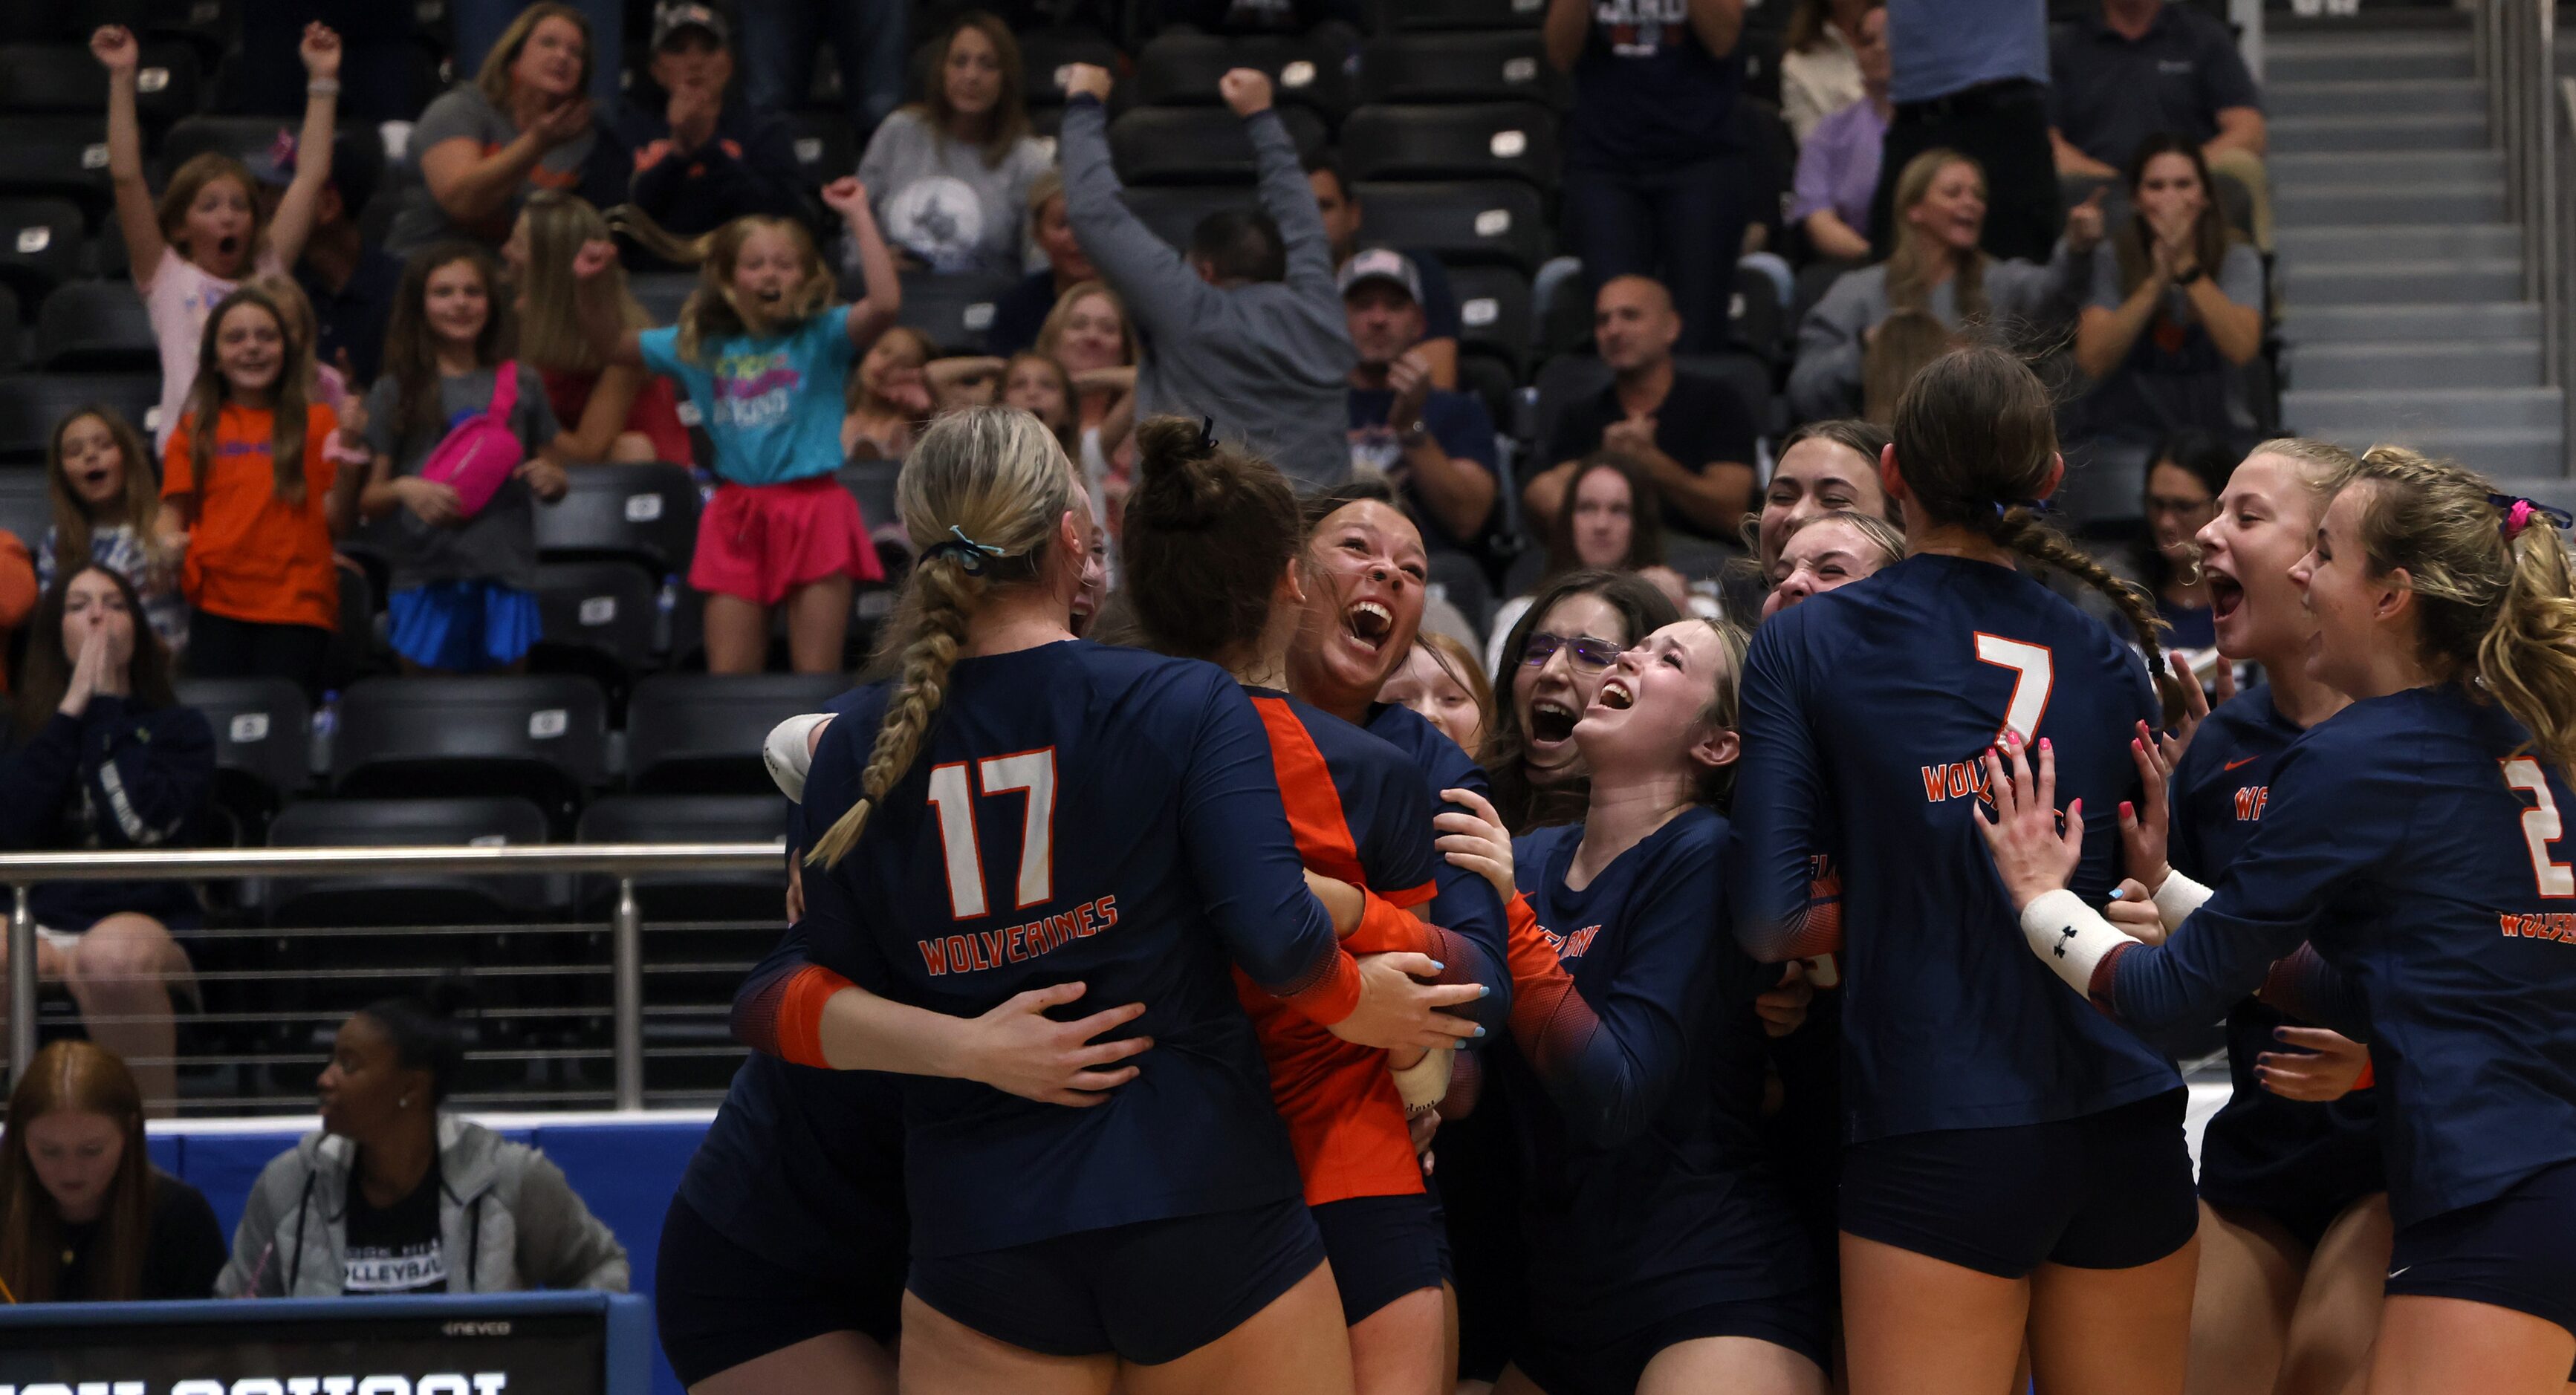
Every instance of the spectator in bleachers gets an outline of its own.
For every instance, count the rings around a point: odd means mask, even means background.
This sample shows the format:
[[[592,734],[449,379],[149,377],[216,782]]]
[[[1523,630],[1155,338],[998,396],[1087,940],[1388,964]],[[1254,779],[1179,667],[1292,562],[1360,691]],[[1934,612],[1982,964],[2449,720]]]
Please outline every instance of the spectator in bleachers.
[[[1135,419],[1139,353],[1135,333],[1119,294],[1100,281],[1077,284],[1062,296],[1040,330],[1035,349],[1066,369],[1076,393],[1077,445],[1071,456],[1085,476],[1097,507],[1122,492],[1132,465],[1132,432]],[[1102,518],[1115,519],[1114,511],[1103,509]]]
[[[75,567],[46,595],[33,620],[15,716],[23,740],[0,770],[0,847],[18,851],[86,851],[164,848],[181,842],[211,791],[215,759],[214,733],[202,713],[179,704],[171,685],[169,660],[141,616],[139,598],[123,576],[94,564]],[[37,967],[41,980],[66,983],[94,1039],[135,1063],[146,1097],[165,1113],[175,1102],[173,986],[193,995],[189,959],[170,932],[199,926],[204,914],[190,883],[173,880],[47,882],[32,889],[30,907],[40,930]]]
[[[1029,235],[1048,265],[1030,273],[994,302],[994,316],[986,334],[986,344],[994,353],[1009,356],[1035,346],[1047,318],[1065,293],[1081,283],[1098,280],[1099,273],[1083,252],[1071,226],[1061,169],[1051,166],[1039,174],[1029,188]]]
[[[6,659],[12,635],[34,610],[40,595],[28,551],[23,541],[12,533],[0,530],[0,696],[11,692]]]
[[[1496,708],[1483,758],[1492,781],[1492,803],[1507,827],[1516,833],[1581,818],[1589,781],[1571,732],[1619,653],[1681,615],[1664,591],[1636,575],[1588,569],[1566,572],[1543,588],[1505,637],[1502,660],[1494,667]]]
[[[1426,321],[1422,339],[1414,348],[1429,367],[1435,388],[1456,389],[1458,344],[1462,328],[1460,307],[1444,264],[1436,254],[1425,248],[1401,249],[1414,267],[1420,284],[1418,302]],[[1363,207],[1347,181],[1337,159],[1322,151],[1304,163],[1330,245],[1336,271],[1346,266],[1362,245]]]
[[[343,1022],[318,1083],[322,1128],[267,1164],[254,1185],[215,1291],[225,1297],[377,1296],[410,1293],[487,1293],[541,1288],[627,1291],[630,1270],[626,1251],[542,1152],[442,1110],[463,1069],[469,1037],[449,1002],[406,996],[374,1003]]]
[[[1898,234],[1894,252],[1884,262],[1843,275],[1799,326],[1797,352],[1787,390],[1792,413],[1803,419],[1857,416],[1863,412],[1868,348],[1882,322],[1895,310],[1922,310],[1953,332],[2026,343],[2058,333],[2072,317],[2102,235],[2099,194],[2067,215],[2067,229],[2046,265],[1990,256],[1980,245],[1989,218],[1985,174],[1976,161],[1958,150],[1936,149],[1914,156],[1897,179]]]
[[[1687,583],[1665,563],[1665,537],[1661,509],[1650,477],[1639,463],[1615,452],[1599,451],[1582,461],[1574,477],[1568,506],[1560,511],[1545,538],[1545,563],[1536,583],[1541,590],[1557,578],[1581,569],[1636,574],[1658,587],[1678,609],[1689,610]],[[1507,635],[1532,605],[1534,593],[1507,599],[1497,608],[1487,646],[1487,667],[1500,670]]]
[[[1006,362],[1002,386],[1002,404],[1032,413],[1055,435],[1071,460],[1079,462],[1082,450],[1076,395],[1071,376],[1060,362],[1044,353],[1029,349],[1012,355]],[[1095,518],[1106,513],[1095,499]]]
[[[1721,383],[1678,371],[1674,361],[1675,346],[1685,327],[1666,288],[1648,277],[1621,276],[1603,284],[1596,297],[1594,339],[1598,355],[1615,376],[1595,397],[1566,404],[1542,459],[1558,462],[1528,479],[1522,500],[1541,530],[1553,527],[1580,461],[1604,448],[1629,457],[1648,471],[1670,526],[1695,538],[1732,540],[1752,502],[1757,425],[1735,392]]]
[[[1271,82],[1259,70],[1234,68],[1220,78],[1221,93],[1257,152],[1259,210],[1210,214],[1194,229],[1186,257],[1170,248],[1124,205],[1110,157],[1105,106],[1112,80],[1105,69],[1078,63],[1069,69],[1061,151],[1074,227],[1083,248],[1134,316],[1143,347],[1135,399],[1137,412],[1213,417],[1217,435],[1277,464],[1302,491],[1324,488],[1348,475],[1349,453],[1343,397],[1355,360],[1316,200],[1302,173],[1293,140],[1272,106]],[[1084,366],[1059,351],[1080,384]]]
[[[1448,634],[1425,631],[1418,635],[1403,664],[1380,687],[1378,702],[1411,707],[1473,758],[1478,758],[1492,722],[1493,693],[1477,654],[1469,645]]]
[[[1568,232],[1594,290],[1624,276],[1659,278],[1679,310],[1683,352],[1714,351],[1724,344],[1732,272],[1749,222],[1755,220],[1756,163],[1740,145],[1734,108],[1743,77],[1734,53],[1744,24],[1742,0],[1688,0],[1687,4],[1601,4],[1588,0],[1549,0],[1542,32],[1551,65],[1575,75],[1575,98],[1565,126],[1564,206]]]
[[[335,367],[321,362],[317,355],[319,339],[319,320],[298,282],[288,275],[270,273],[251,278],[243,284],[266,295],[280,311],[288,335],[302,346],[309,373],[305,385],[307,400],[329,406],[337,417],[346,420],[356,396],[348,377]]]
[[[569,487],[564,468],[550,453],[560,429],[543,380],[534,366],[504,355],[511,333],[496,264],[478,246],[459,242],[432,247],[408,263],[387,351],[387,368],[366,402],[365,447],[372,458],[359,508],[369,520],[401,512],[396,524],[378,534],[391,566],[389,642],[406,673],[518,672],[543,629],[536,594],[535,504],[559,500]],[[498,483],[465,473],[443,482],[424,477],[423,469],[460,432],[488,437],[497,418],[521,459]],[[506,460],[512,445],[476,438],[472,448]]]
[[[328,176],[314,199],[310,231],[292,271],[317,320],[316,361],[341,373],[351,391],[362,392],[380,370],[384,340],[402,263],[361,236],[359,217],[378,187],[383,169],[383,147],[374,129],[341,130],[332,142]],[[253,164],[263,214],[272,224],[297,172],[299,145],[285,139],[271,156]]]
[[[136,94],[140,45],[126,28],[106,25],[92,34],[91,51],[108,72],[107,146],[117,218],[137,292],[144,302],[159,347],[163,381],[155,445],[167,445],[194,381],[200,341],[209,311],[250,275],[284,271],[301,256],[321,189],[329,181],[328,159],[307,161],[277,205],[275,218],[262,225],[254,175],[239,160],[217,152],[201,153],[174,170],[156,204],[147,185]],[[300,149],[328,151],[332,144],[340,49],[337,35],[316,23],[305,30],[300,53],[311,81]]]
[[[1802,225],[1816,259],[1855,267],[1869,260],[1871,246],[1866,232],[1870,202],[1876,189],[1885,134],[1893,108],[1889,96],[1890,60],[1886,39],[1887,13],[1882,5],[1871,4],[1859,14],[1852,45],[1862,96],[1819,120],[1801,139],[1789,219]]]
[[[582,325],[579,285],[570,267],[585,242],[610,237],[610,227],[598,211],[577,196],[542,190],[528,200],[501,252],[516,286],[518,358],[538,371],[558,428],[549,453],[562,462],[612,461],[694,464],[692,442],[678,415],[677,393],[670,380],[636,366],[604,364]],[[650,318],[628,290],[623,267],[611,267],[600,273],[601,291],[625,324],[640,331]]]
[[[1881,8],[1882,0],[1798,0],[1783,35],[1780,61],[1781,113],[1802,148],[1820,122],[1862,100],[1869,78],[1859,53],[1864,43],[1862,26],[1868,13]],[[1878,81],[1883,93],[1884,72]]]
[[[426,187],[399,213],[384,240],[388,251],[403,257],[446,239],[463,238],[499,250],[524,199],[539,188],[575,191],[600,208],[626,199],[632,171],[631,155],[599,117],[587,92],[600,52],[585,14],[556,0],[541,0],[521,11],[484,58],[474,79],[451,88],[429,104],[409,136],[409,150]]]
[[[2269,189],[2262,160],[2268,139],[2259,90],[2225,23],[2193,6],[2158,0],[2100,0],[2099,10],[2056,27],[2051,42],[2050,132],[2057,171],[2064,176],[2111,180],[2133,170],[2135,156],[2153,138],[2180,131],[2200,149],[2208,171],[2240,183],[2251,197],[2256,243],[2269,247]]]
[[[2186,135],[2153,136],[2134,154],[2128,176],[2133,217],[2092,254],[2089,299],[2080,316],[2075,343],[2076,363],[2099,385],[2084,404],[2084,435],[2145,442],[2174,429],[2189,428],[2250,443],[2255,427],[2242,368],[2260,352],[2264,325],[2264,273],[2260,255],[2230,229],[2211,198],[2208,169],[2199,147]]]
[[[721,11],[707,3],[670,3],[658,7],[648,74],[663,100],[648,106],[642,89],[622,103],[616,127],[619,141],[633,152],[631,202],[673,233],[697,236],[747,213],[814,219],[794,147],[795,130],[780,111],[750,105],[733,89],[734,64],[728,22]]]
[[[1791,525],[1781,553],[1769,569],[1771,587],[1761,606],[1761,619],[1766,619],[1811,597],[1859,581],[1904,558],[1906,541],[1898,527],[1876,515],[1846,509],[1802,517]]]
[[[884,331],[848,376],[841,442],[844,458],[901,460],[908,453],[917,434],[935,412],[935,399],[926,371],[936,351],[926,336],[908,326],[896,325]]]
[[[2140,503],[2146,526],[2143,535],[2124,553],[2105,557],[2105,564],[2115,575],[2143,587],[2153,600],[2159,617],[2170,627],[2166,644],[2189,662],[2204,662],[2216,652],[2212,588],[2200,565],[2196,534],[2217,516],[2219,499],[2242,453],[2207,433],[2184,429],[2155,443],[2143,479]],[[2109,619],[2108,603],[2077,598],[2080,605]]]
[[[192,608],[188,650],[191,673],[203,677],[283,677],[317,697],[338,617],[339,586],[331,539],[353,525],[362,470],[340,470],[324,442],[339,426],[332,409],[308,398],[310,346],[290,333],[283,313],[264,293],[244,286],[222,299],[207,317],[194,384],[164,451],[160,526],[165,546],[184,554],[180,584]]]
[[[47,479],[53,520],[38,548],[33,582],[15,619],[23,619],[39,591],[52,590],[65,564],[101,566],[122,576],[137,594],[149,628],[175,661],[184,652],[189,621],[186,601],[179,591],[178,556],[167,548],[158,525],[161,503],[148,452],[138,432],[110,407],[94,405],[78,408],[56,425],[48,452]],[[0,620],[2,630],[15,620]]]
[[[937,43],[923,98],[888,115],[868,142],[857,173],[874,195],[876,216],[886,239],[908,262],[938,273],[1020,274],[1026,264],[1026,223],[1032,185],[1049,164],[1049,150],[1031,133],[1022,92],[1024,73],[1018,45],[1007,26],[986,12],[971,11],[959,17]]]
[[[225,1261],[224,1236],[203,1193],[152,1164],[146,1139],[144,1099],[133,1072],[112,1052],[86,1040],[53,1041],[37,1052],[10,1095],[6,1138],[0,1138],[0,1280],[16,1303],[208,1299]]]
[[[1956,150],[1979,165],[1988,180],[1993,214],[1982,226],[1982,247],[1994,259],[2040,261],[2049,256],[2064,219],[2048,136],[2047,86],[2050,81],[2046,0],[1887,0],[1892,112],[1868,229],[1875,256],[1892,256],[1901,234],[1896,189],[1911,161],[1930,149]]]
[[[909,51],[907,28],[912,6],[900,3],[854,3],[850,0],[761,0],[738,8],[746,95],[753,106],[779,112],[808,106],[819,48],[829,46],[837,68],[841,108],[855,136],[864,142],[903,100]]]
[[[453,64],[455,72],[479,71],[491,52],[511,45],[516,20],[529,8],[529,0],[446,0],[455,41]],[[567,0],[567,7],[579,13],[596,52],[611,56],[611,60],[592,69],[586,81],[591,100],[607,108],[619,101],[627,0]]]
[[[1392,249],[1376,248],[1354,255],[1339,272],[1350,336],[1360,358],[1347,392],[1351,463],[1380,471],[1394,484],[1432,551],[1474,551],[1488,528],[1499,496],[1496,432],[1483,402],[1473,395],[1438,389],[1420,345],[1425,329],[1423,287],[1413,261]]]

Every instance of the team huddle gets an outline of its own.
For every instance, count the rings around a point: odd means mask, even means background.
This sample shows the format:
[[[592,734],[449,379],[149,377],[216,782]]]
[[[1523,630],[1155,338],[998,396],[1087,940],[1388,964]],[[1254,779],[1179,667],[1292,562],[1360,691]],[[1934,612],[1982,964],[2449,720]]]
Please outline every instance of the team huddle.
[[[772,733],[767,761],[792,800],[789,934],[738,995],[734,1030],[754,1049],[673,1202],[658,1267],[661,1340],[692,1390],[1446,1392],[1487,1352],[1506,1391],[1973,1392],[2343,1391],[2556,1392],[2576,1365],[2576,973],[2559,963],[2576,887],[2559,811],[2576,751],[2576,622],[2561,516],[2411,451],[2268,442],[2238,466],[2199,542],[2221,654],[2266,680],[2217,697],[2164,652],[2153,608],[2039,519],[2062,474],[2046,390],[2010,355],[1968,348],[1935,360],[1903,394],[1879,475],[1904,519],[1902,556],[1833,572],[1801,548],[1754,628],[1675,613],[1643,582],[1592,572],[1539,598],[1507,640],[1505,673],[1539,671],[1572,724],[1502,720],[1476,760],[1383,687],[1413,656],[1427,582],[1420,534],[1369,484],[1300,501],[1276,469],[1177,417],[1145,422],[1111,572],[1101,519],[1054,436],[1023,412],[975,408],[940,419],[906,459],[897,502],[918,558],[874,681]],[[2226,1018],[2234,1086],[2194,1176],[2170,1034]],[[2118,634],[2033,575],[2044,566],[2096,591],[2128,621]],[[1572,775],[1524,789],[1542,746]]]

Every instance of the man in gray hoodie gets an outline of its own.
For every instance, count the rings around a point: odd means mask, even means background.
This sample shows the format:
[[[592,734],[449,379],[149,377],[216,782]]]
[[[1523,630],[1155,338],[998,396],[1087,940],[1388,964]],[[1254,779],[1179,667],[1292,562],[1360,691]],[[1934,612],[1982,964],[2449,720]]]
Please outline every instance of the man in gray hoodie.
[[[1142,345],[1136,405],[1139,416],[1165,412],[1213,418],[1218,435],[1274,462],[1305,492],[1341,482],[1350,468],[1344,402],[1348,376],[1357,362],[1336,282],[1329,241],[1293,141],[1271,106],[1271,81],[1256,69],[1232,69],[1220,79],[1220,92],[1250,137],[1258,159],[1260,213],[1219,213],[1201,221],[1186,261],[1126,208],[1110,157],[1105,106],[1111,78],[1105,69],[1077,64],[1068,71],[1060,148],[1071,227],[1085,254],[1124,301]]]

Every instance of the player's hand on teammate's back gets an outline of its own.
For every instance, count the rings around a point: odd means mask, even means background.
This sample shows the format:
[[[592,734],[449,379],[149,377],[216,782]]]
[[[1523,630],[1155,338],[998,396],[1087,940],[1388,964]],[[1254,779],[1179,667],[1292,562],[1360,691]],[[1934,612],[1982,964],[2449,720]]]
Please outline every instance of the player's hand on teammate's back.
[[[1359,1002],[1348,1016],[1328,1029],[1336,1036],[1359,1045],[1377,1048],[1450,1046],[1460,1039],[1482,1036],[1483,1028],[1443,1010],[1478,1000],[1489,991],[1483,984],[1443,984],[1423,982],[1439,973],[1443,967],[1423,954],[1405,952],[1361,956],[1357,961],[1361,982]]]
[[[1117,1064],[1152,1048],[1149,1036],[1102,1042],[1093,1039],[1139,1017],[1146,1009],[1140,1002],[1112,1008],[1066,1023],[1044,1016],[1047,1009],[1074,1002],[1086,991],[1083,982],[1071,982],[1020,993],[969,1022],[961,1047],[961,1075],[1011,1094],[1044,1103],[1086,1107],[1105,1102],[1107,1091],[1136,1077],[1138,1066]]]
[[[1985,752],[1996,811],[1992,819],[1972,814],[1994,857],[1995,865],[2017,912],[2045,893],[2066,887],[2080,861],[2082,833],[2080,798],[2063,811],[2064,832],[2059,831],[2060,815],[2053,805],[2055,774],[2053,749],[2044,738],[2038,745],[2039,766],[2034,775],[2025,743],[2008,731],[2004,743]]]

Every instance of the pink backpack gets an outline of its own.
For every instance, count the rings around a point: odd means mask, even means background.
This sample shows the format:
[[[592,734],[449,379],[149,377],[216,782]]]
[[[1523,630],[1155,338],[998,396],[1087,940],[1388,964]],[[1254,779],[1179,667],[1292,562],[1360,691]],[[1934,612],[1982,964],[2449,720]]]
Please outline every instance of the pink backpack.
[[[526,458],[524,447],[508,422],[518,398],[516,363],[505,361],[496,369],[496,386],[486,411],[460,421],[433,450],[419,471],[423,479],[450,485],[458,492],[463,518],[475,517]]]

